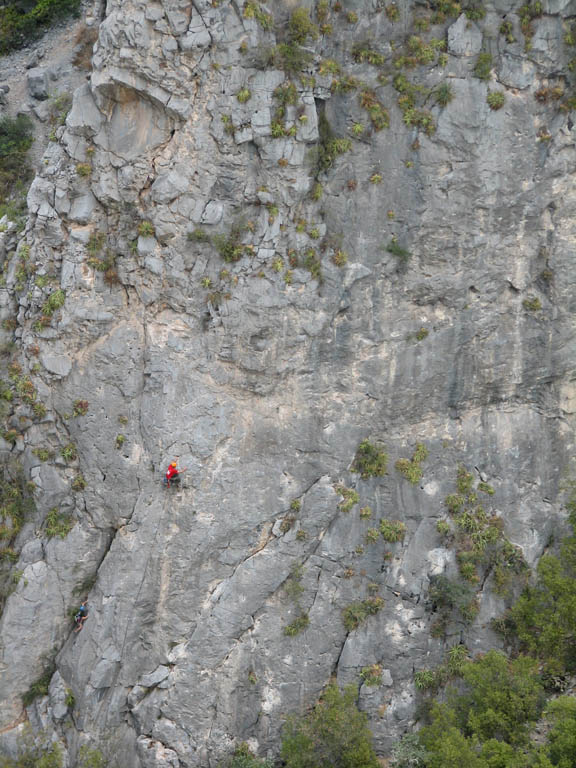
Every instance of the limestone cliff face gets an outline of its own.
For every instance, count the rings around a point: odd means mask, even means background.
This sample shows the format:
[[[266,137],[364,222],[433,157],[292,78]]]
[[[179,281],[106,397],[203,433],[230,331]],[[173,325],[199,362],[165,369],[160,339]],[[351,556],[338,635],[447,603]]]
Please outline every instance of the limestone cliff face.
[[[574,451],[574,322],[575,136],[570,111],[557,106],[570,93],[568,62],[575,52],[562,41],[576,11],[574,0],[543,0],[544,14],[531,22],[531,39],[520,30],[519,2],[492,0],[482,20],[452,16],[418,32],[414,20],[435,11],[408,0],[394,12],[371,0],[354,0],[311,19],[332,25],[332,34],[302,41],[310,56],[303,73],[286,74],[266,50],[289,39],[289,5],[177,0],[108,0],[88,82],[74,94],[73,107],[29,192],[30,214],[24,240],[36,269],[23,290],[17,279],[18,253],[8,268],[5,296],[19,303],[17,337],[22,362],[48,412],[34,421],[26,404],[16,404],[22,438],[2,451],[18,455],[35,486],[36,511],[16,541],[20,579],[0,618],[0,730],[7,750],[20,726],[21,696],[55,657],[50,694],[27,708],[30,719],[63,739],[72,766],[80,744],[89,743],[119,756],[122,766],[210,766],[242,739],[264,754],[276,750],[283,716],[313,704],[332,674],[342,683],[358,682],[361,668],[379,663],[383,684],[359,689],[381,755],[415,722],[414,671],[439,662],[448,646],[463,640],[473,654],[499,644],[488,622],[505,608],[489,567],[475,585],[480,612],[471,624],[452,616],[439,637],[427,595],[431,576],[458,573],[454,547],[436,532],[461,465],[495,491],[482,504],[533,567],[563,518],[561,488]],[[350,470],[358,446],[366,438],[388,453],[388,474],[364,478]],[[345,628],[343,609],[372,595],[385,603],[355,629]],[[429,451],[414,485],[393,467],[398,458],[410,459],[418,442]],[[398,544],[365,537],[383,518],[403,522],[407,533]],[[181,492],[165,492],[161,474],[175,454],[188,469]],[[83,633],[73,637],[68,613],[87,589],[92,612]],[[65,539],[46,537],[45,518],[54,507],[75,522]],[[448,41],[430,54],[407,42],[411,35]],[[65,304],[49,314],[41,308],[58,287],[65,291]],[[480,51],[492,54],[485,81],[473,75]],[[343,512],[339,485],[357,491],[359,503]],[[305,612],[310,625],[294,637],[283,629]],[[503,107],[493,111],[486,101],[490,90],[506,94]],[[437,87],[450,84],[453,99],[442,107]],[[352,144],[330,145],[326,126]],[[407,69],[394,63],[400,56],[422,58]],[[382,56],[371,64],[357,44]],[[55,453],[44,463],[36,456],[40,447]],[[289,81],[296,88],[277,112]],[[59,452],[73,442],[78,458]],[[75,695],[73,713],[66,703],[67,688]]]

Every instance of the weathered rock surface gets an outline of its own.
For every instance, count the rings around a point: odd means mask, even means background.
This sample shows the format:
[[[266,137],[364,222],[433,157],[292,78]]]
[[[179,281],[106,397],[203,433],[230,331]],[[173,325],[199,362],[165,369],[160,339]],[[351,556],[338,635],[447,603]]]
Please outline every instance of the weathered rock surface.
[[[574,4],[550,1],[543,19],[535,19],[531,52],[497,34],[504,13],[515,18],[518,2],[487,3],[487,18],[473,24],[463,16],[433,27],[434,37],[447,39],[447,62],[409,70],[406,76],[430,90],[447,80],[455,97],[442,109],[431,95],[426,103],[438,127],[434,133],[420,129],[397,107],[391,40],[399,51],[410,29],[415,3],[406,3],[397,26],[366,2],[357,2],[358,23],[331,12],[334,33],[313,44],[315,79],[293,77],[297,101],[278,119],[278,88],[290,80],[284,72],[257,63],[276,37],[232,4],[108,0],[90,83],[77,90],[66,123],[30,191],[26,238],[32,261],[53,283],[18,286],[14,257],[1,301],[20,301],[17,332],[24,365],[48,409],[47,419],[30,423],[17,446],[25,470],[36,484],[36,515],[18,536],[20,578],[0,617],[0,731],[13,732],[22,710],[20,698],[53,657],[57,666],[48,697],[30,708],[31,717],[65,739],[72,766],[83,742],[112,751],[123,766],[208,766],[244,739],[264,754],[276,751],[283,717],[313,703],[332,674],[342,683],[358,682],[361,668],[378,662],[384,668],[381,687],[359,689],[381,755],[413,724],[416,708],[413,670],[440,662],[447,647],[463,640],[474,654],[499,643],[488,623],[505,605],[489,578],[478,589],[479,615],[472,625],[451,621],[445,637],[433,637],[427,594],[431,576],[457,573],[455,553],[436,532],[461,464],[496,490],[483,504],[533,566],[563,519],[561,487],[574,452],[574,209],[575,133],[570,113],[533,97],[541,87],[568,86],[563,26]],[[331,87],[319,59],[337,59],[344,72],[366,82],[390,112],[390,128],[375,132],[356,92]],[[349,470],[359,442],[367,438],[384,445],[390,461],[387,476],[364,479]],[[361,136],[323,172],[315,170],[314,155],[325,119],[338,136],[354,136],[353,124],[365,126]],[[344,628],[342,610],[372,593],[383,597],[385,607],[353,631]],[[420,442],[429,449],[421,481],[412,486],[393,466]],[[366,534],[382,517],[404,522],[407,535],[402,543],[366,542]],[[45,538],[45,518],[53,507],[70,514],[74,524],[65,540]],[[167,462],[176,455],[187,469],[183,490],[169,493],[160,484]],[[352,53],[353,43],[366,41],[388,57],[390,77]],[[68,611],[88,592],[91,614],[81,634],[72,636]],[[476,54],[487,45],[494,57],[490,82],[472,77]],[[341,510],[337,484],[356,489],[360,502],[347,513]],[[44,303],[57,286],[66,292],[64,304],[45,320]],[[301,595],[295,603],[285,583],[302,564]],[[310,626],[295,638],[283,631],[303,611]],[[494,87],[506,93],[504,108],[493,112],[485,100]],[[394,242],[412,255],[404,262],[386,248]],[[73,442],[79,457],[66,462],[59,452]],[[49,447],[55,458],[43,464],[32,451]],[[66,689],[74,695],[74,719],[66,719]],[[88,402],[86,413],[74,415],[77,400]],[[251,92],[245,104],[236,99],[241,88]],[[71,486],[80,471],[87,487]],[[285,134],[271,138],[279,119]]]
[[[35,99],[42,101],[48,98],[49,78],[47,70],[41,67],[34,67],[28,72],[27,79],[28,87],[30,95]]]

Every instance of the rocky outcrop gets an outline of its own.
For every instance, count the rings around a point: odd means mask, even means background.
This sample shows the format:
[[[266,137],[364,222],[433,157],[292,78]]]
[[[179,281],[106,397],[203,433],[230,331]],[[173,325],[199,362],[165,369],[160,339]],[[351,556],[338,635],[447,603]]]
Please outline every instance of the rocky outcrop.
[[[550,1],[534,21],[529,51],[513,1],[488,2],[484,20],[452,17],[417,32],[420,5],[406,2],[395,14],[368,2],[328,12],[333,34],[303,41],[310,60],[292,77],[282,70],[282,51],[266,52],[289,36],[285,7],[201,2],[110,0],[100,30],[90,82],[75,92],[73,106],[27,196],[30,214],[24,240],[34,266],[23,289],[9,268],[4,296],[18,305],[16,336],[24,365],[48,411],[42,419],[29,419],[16,450],[35,487],[36,512],[17,537],[19,580],[0,618],[0,730],[8,745],[24,694],[52,658],[57,665],[48,696],[27,708],[31,719],[64,739],[72,766],[82,743],[115,753],[126,766],[203,766],[215,763],[241,739],[263,754],[276,751],[284,715],[312,704],[331,676],[356,683],[364,666],[382,665],[382,685],[359,689],[381,755],[413,724],[417,700],[412,673],[441,660],[447,647],[462,640],[475,654],[499,643],[488,622],[506,606],[489,568],[475,588],[480,612],[471,624],[453,615],[439,637],[427,595],[432,576],[458,573],[455,549],[437,533],[461,465],[489,489],[483,507],[533,566],[563,519],[561,488],[574,451],[574,331],[572,317],[575,139],[570,110],[557,107],[569,90],[565,35],[575,4]],[[351,470],[358,445],[368,439],[388,454],[388,474],[370,478]],[[164,490],[161,475],[175,454],[188,469],[182,491]],[[410,457],[418,443],[429,452],[413,484],[393,465]],[[85,592],[92,610],[83,632],[72,635],[68,612]],[[46,516],[54,508],[74,523],[65,539],[46,537]],[[374,611],[358,627],[345,626],[343,610],[369,598]],[[404,523],[404,540],[389,543],[376,533],[381,518]],[[473,75],[481,50],[492,55],[484,80]],[[295,638],[285,628],[304,614],[310,622]],[[359,500],[346,512],[341,487],[355,490]],[[489,91],[505,93],[502,109],[489,108]],[[73,717],[66,710],[66,689],[74,693]],[[499,29],[506,18],[512,25],[509,43]],[[48,302],[57,289],[65,300],[54,309]],[[54,454],[46,463],[36,456],[43,447]],[[448,42],[425,51],[430,37]],[[453,99],[437,96],[443,82]]]

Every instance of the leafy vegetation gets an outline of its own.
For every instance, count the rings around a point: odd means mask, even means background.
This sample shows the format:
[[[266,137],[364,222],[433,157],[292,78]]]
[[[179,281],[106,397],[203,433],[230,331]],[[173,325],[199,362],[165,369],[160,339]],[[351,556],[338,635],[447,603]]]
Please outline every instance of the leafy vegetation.
[[[216,248],[221,258],[228,263],[232,263],[240,260],[246,249],[246,247],[241,243],[241,239],[244,229],[243,224],[237,221],[231,228],[228,234],[217,234],[212,237],[212,243]]]
[[[387,455],[368,440],[364,440],[358,447],[351,469],[351,471],[359,473],[364,480],[370,477],[381,477],[385,475],[387,471]]]
[[[252,94],[250,90],[246,88],[242,88],[237,92],[236,97],[239,103],[245,103],[250,100]]]
[[[357,504],[359,500],[359,496],[357,492],[342,485],[339,485],[335,487],[336,492],[344,499],[338,506],[339,511],[349,512],[355,504]]]
[[[284,627],[284,634],[288,636],[293,636],[297,635],[303,631],[308,627],[310,622],[309,617],[307,613],[302,613],[291,623]]]
[[[553,765],[562,768],[573,768],[576,761],[576,699],[572,697],[563,697],[551,702],[547,708],[546,715],[553,725],[548,738],[548,744],[546,750],[547,755]]]
[[[20,115],[15,118],[5,117],[0,120],[0,216],[7,214],[9,218],[18,222],[23,221],[26,214],[26,193],[28,185],[32,178],[33,172],[27,158],[27,153],[33,142],[33,128],[31,120],[25,115]],[[7,9],[0,8],[0,51],[2,44],[2,12]]]
[[[273,768],[273,764],[271,761],[259,758],[254,755],[247,744],[243,741],[235,750],[233,754],[218,764],[218,768]]]
[[[12,548],[17,536],[26,520],[30,518],[35,510],[33,495],[34,485],[26,481],[24,472],[20,464],[16,462],[3,464],[0,479],[0,583],[5,583],[9,575],[8,571],[12,562],[18,559],[18,553]],[[4,587],[0,591],[0,613],[2,600],[6,597]]]
[[[441,618],[446,619],[454,612],[458,612],[464,621],[468,623],[475,618],[477,611],[475,592],[470,585],[447,577],[442,574],[431,578],[430,583],[429,597],[431,604],[432,611],[439,613]]]
[[[346,138],[337,138],[334,134],[325,115],[321,112],[318,122],[319,138],[317,164],[319,171],[325,171],[332,167],[335,161],[336,157],[349,151],[352,146],[351,140]]]
[[[326,765],[332,768],[379,768],[379,763],[374,752],[370,731],[367,724],[367,716],[359,711],[356,705],[357,692],[355,685],[347,686],[342,693],[335,683],[330,683],[315,707],[303,717],[289,717],[284,728],[281,752],[281,758],[286,768],[321,768]]]
[[[42,314],[45,316],[50,316],[64,305],[66,296],[65,291],[61,289],[58,289],[52,293],[45,302],[42,308]]]
[[[511,43],[515,42],[515,38],[513,34],[513,25],[511,21],[507,20],[508,21],[503,21],[500,25],[499,29],[499,33],[505,37],[507,43]]]
[[[480,580],[479,570],[484,579],[492,571],[496,593],[502,596],[506,595],[512,583],[521,584],[526,574],[526,564],[519,548],[512,545],[503,534],[503,519],[496,515],[487,513],[479,497],[480,492],[491,498],[495,491],[487,482],[481,482],[474,489],[474,476],[463,466],[459,466],[457,474],[457,493],[446,496],[445,503],[453,521],[453,526],[446,520],[438,523],[438,530],[445,539],[447,544],[454,544],[460,573],[467,582],[475,583]]]
[[[423,669],[416,672],[414,676],[414,683],[416,688],[421,691],[430,690],[436,690],[442,685],[454,677],[462,674],[462,671],[468,659],[468,649],[463,645],[457,645],[450,648],[443,663],[439,666],[433,669]]]
[[[443,768],[468,763],[477,768],[497,766],[504,768],[531,764],[528,760],[522,763],[513,762],[518,748],[528,743],[528,724],[539,716],[544,702],[542,686],[538,678],[537,662],[524,656],[512,661],[497,651],[490,651],[484,656],[464,665],[461,670],[462,686],[448,688],[445,703],[433,703],[430,712],[430,724],[424,727],[419,734],[419,743],[427,752],[425,765],[431,768]]]
[[[417,484],[421,479],[423,474],[421,464],[428,456],[428,449],[421,443],[417,443],[411,460],[403,458],[398,459],[395,464],[395,468],[412,484]]]
[[[40,459],[40,461],[44,462],[48,461],[54,457],[54,452],[49,449],[40,448],[36,448],[31,452]]]
[[[14,0],[10,2],[6,2],[0,10],[0,54],[4,54],[23,45],[35,37],[56,20],[72,13],[76,14],[80,7],[80,0]]]
[[[410,257],[410,252],[406,249],[400,246],[396,238],[393,238],[390,242],[386,247],[386,251],[387,251],[397,257],[403,262],[407,261]]]
[[[153,237],[155,234],[155,230],[154,226],[151,222],[146,220],[142,220],[138,226],[138,234],[142,237]]]
[[[318,38],[319,34],[317,26],[311,20],[309,12],[306,8],[301,6],[296,8],[292,13],[289,22],[289,32],[290,38],[293,43],[303,44],[309,39],[314,40]]]
[[[504,92],[500,91],[490,91],[489,89],[487,97],[487,102],[491,110],[496,111],[500,109],[504,106],[505,102],[505,96]]]
[[[313,59],[313,55],[308,51],[297,44],[285,43],[281,43],[265,52],[264,57],[264,63],[269,66],[273,66],[284,71],[290,75],[296,75],[309,66]]]
[[[272,16],[264,10],[262,8],[258,0],[247,0],[244,6],[243,13],[244,18],[251,19],[255,19],[262,28],[267,30],[273,28],[274,21]]]
[[[528,311],[534,312],[538,311],[542,309],[542,305],[540,299],[537,297],[531,296],[523,300],[522,304],[524,308]]]
[[[89,402],[85,400],[78,399],[73,402],[73,416],[76,417],[84,416],[87,414],[89,407]]]
[[[541,0],[535,0],[529,2],[520,7],[518,14],[521,24],[521,29],[525,39],[525,50],[528,51],[532,48],[532,38],[534,33],[532,24],[533,20],[543,15],[543,5]]]
[[[82,474],[78,473],[71,483],[71,489],[76,492],[84,491],[87,486],[86,481]]]
[[[47,538],[57,537],[64,540],[74,525],[71,514],[61,513],[57,508],[53,508],[47,513],[45,525],[45,530]]]
[[[72,462],[76,460],[78,456],[76,446],[72,443],[67,444],[69,445],[64,446],[61,450],[61,455],[63,459],[67,462]]]
[[[105,239],[104,235],[92,235],[87,246],[88,250],[91,254],[86,263],[97,271],[104,273],[104,280],[107,284],[111,285],[119,282],[118,274],[116,268],[117,254],[109,248],[106,248],[104,257],[100,257],[95,254],[102,250]]]
[[[417,35],[411,35],[408,40],[401,55],[395,59],[394,66],[398,69],[412,69],[418,66],[429,65],[435,62],[439,53],[446,50],[446,41],[442,39],[434,38],[426,40]]]
[[[375,92],[371,89],[367,88],[363,88],[359,97],[360,106],[367,111],[372,126],[375,131],[380,131],[389,126],[389,115],[386,109],[376,96]]]
[[[380,532],[384,540],[391,543],[397,543],[403,540],[405,536],[406,530],[405,524],[400,521],[394,520],[382,519],[380,522]]]
[[[47,745],[38,745],[31,739],[25,739],[25,743],[20,748],[17,756],[11,757],[0,755],[0,768],[62,768],[62,757],[59,745],[55,743]]]
[[[453,89],[450,83],[446,82],[443,82],[435,89],[434,94],[436,101],[441,107],[445,107],[453,100],[454,96]]]
[[[295,636],[301,632],[309,626],[309,617],[307,613],[303,611],[300,603],[300,599],[304,591],[301,581],[304,573],[303,564],[296,562],[292,567],[289,575],[284,584],[284,592],[288,598],[292,601],[299,614],[292,622],[284,627],[284,633],[288,636]]]
[[[465,14],[468,19],[472,21],[478,21],[483,20],[486,14],[486,11],[481,2],[474,1],[469,3],[465,10]]]
[[[376,663],[372,665],[362,668],[360,675],[362,682],[369,687],[377,686],[381,684],[382,680],[382,666]]]
[[[490,53],[486,52],[481,52],[478,56],[473,72],[476,77],[482,80],[488,80],[490,77],[492,66],[492,57]]]
[[[425,725],[419,732],[404,737],[394,750],[392,761],[393,768],[456,768],[464,764],[476,768],[572,768],[576,765],[576,699],[569,697],[556,698],[545,707],[546,688],[556,690],[566,675],[576,672],[576,644],[574,640],[576,621],[576,537],[573,533],[562,541],[557,554],[547,553],[541,558],[537,571],[537,582],[528,586],[504,616],[492,623],[504,634],[514,654],[510,660],[502,652],[493,650],[471,661],[465,646],[453,646],[446,660],[438,668],[418,670],[414,678],[416,689],[424,693],[437,691],[441,686],[447,685],[440,698],[430,702],[424,710]],[[443,576],[433,580],[430,593],[438,611],[468,610],[468,601],[474,597],[470,586]],[[457,483],[459,504],[450,503],[458,515],[474,501],[473,476],[460,466]],[[576,526],[576,488],[571,486],[568,508],[571,526]],[[540,739],[532,741],[533,725],[543,716],[546,722],[538,728]],[[517,551],[512,545],[505,541],[504,550]]]
[[[506,615],[507,632],[514,637],[513,643],[521,652],[528,653],[541,660],[546,671],[551,674],[557,674],[566,670],[573,674],[576,670],[576,640],[573,629],[576,625],[576,535],[571,535],[563,541],[558,555],[544,554],[538,565],[537,572],[538,579],[536,584],[527,586],[522,594]],[[576,509],[572,508],[570,517],[571,525],[576,526]],[[573,508],[576,503],[571,501]]]
[[[386,56],[383,54],[378,52],[369,41],[358,41],[353,46],[351,52],[353,60],[358,63],[366,62],[376,66],[381,66],[385,64],[386,60]]]
[[[380,597],[374,596],[361,601],[357,601],[350,604],[343,610],[342,615],[343,622],[345,627],[348,631],[352,631],[358,628],[368,617],[376,614],[380,611],[384,604],[384,600]]]
[[[44,671],[22,696],[22,702],[25,707],[29,706],[36,698],[47,695],[51,679],[56,669],[54,661],[46,662]]]

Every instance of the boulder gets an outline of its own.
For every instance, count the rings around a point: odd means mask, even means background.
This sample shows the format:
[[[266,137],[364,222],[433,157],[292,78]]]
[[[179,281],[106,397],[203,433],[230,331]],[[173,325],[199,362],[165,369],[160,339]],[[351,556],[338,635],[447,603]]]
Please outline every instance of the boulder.
[[[166,204],[171,202],[176,198],[187,191],[188,187],[188,179],[174,169],[167,173],[159,175],[154,182],[151,188],[151,196],[154,201],[161,204]]]
[[[49,79],[47,69],[40,67],[35,67],[27,73],[27,86],[31,97],[38,100],[44,100],[48,98],[49,94]]]

